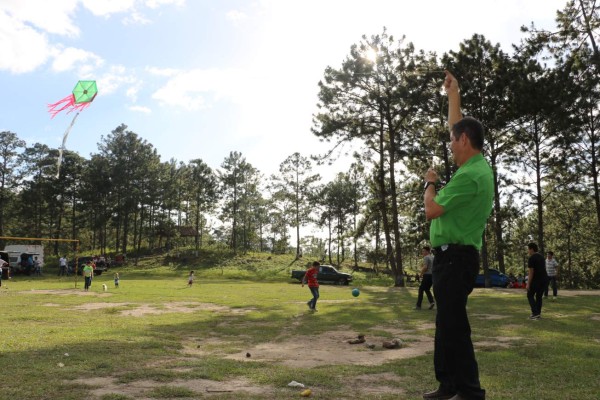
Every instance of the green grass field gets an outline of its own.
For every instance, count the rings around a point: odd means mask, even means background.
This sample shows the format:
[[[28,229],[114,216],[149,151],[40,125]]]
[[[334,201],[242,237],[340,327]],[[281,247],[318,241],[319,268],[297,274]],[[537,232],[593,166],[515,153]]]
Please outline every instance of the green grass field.
[[[0,399],[90,399],[113,400],[138,399],[273,399],[298,398],[303,389],[287,387],[291,381],[301,382],[312,390],[312,399],[420,399],[422,392],[436,388],[432,357],[435,311],[413,311],[417,288],[392,288],[384,279],[357,274],[356,285],[362,290],[359,298],[351,296],[351,287],[322,285],[317,314],[309,312],[305,303],[310,298],[308,289],[288,279],[290,269],[299,267],[286,258],[256,256],[230,258],[227,262],[149,259],[136,266],[124,266],[94,279],[91,292],[84,293],[81,279],[76,288],[73,278],[58,278],[50,268],[42,278],[19,277],[4,282],[0,292],[2,307],[2,341],[0,356]],[[482,383],[490,399],[600,399],[600,293],[564,293],[556,302],[545,301],[542,321],[528,321],[528,304],[523,291],[476,289],[468,304]],[[382,349],[382,341],[398,337],[405,345],[400,349]],[[197,281],[188,289],[186,277],[190,268],[196,270]],[[111,277],[116,270],[121,274],[121,288],[115,289]],[[366,344],[347,344],[360,333],[366,335]],[[109,286],[105,294],[102,284]]]

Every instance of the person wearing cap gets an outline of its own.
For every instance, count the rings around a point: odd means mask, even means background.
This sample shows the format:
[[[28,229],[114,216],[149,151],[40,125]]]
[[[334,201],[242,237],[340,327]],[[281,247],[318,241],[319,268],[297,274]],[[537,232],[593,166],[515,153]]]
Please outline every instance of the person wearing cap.
[[[435,253],[432,273],[434,296],[437,308],[434,348],[434,369],[439,389],[423,394],[424,399],[478,400],[485,399],[485,390],[481,388],[478,367],[471,338],[471,330],[466,309],[468,297],[472,291],[478,274],[483,233],[493,205],[494,190],[492,170],[483,156],[484,132],[482,123],[471,117],[461,117],[458,80],[447,70],[444,87],[448,97],[448,121],[450,129],[450,149],[458,168],[446,186],[436,193],[437,173],[431,167],[425,174],[424,208],[427,219],[431,220],[430,241]]]

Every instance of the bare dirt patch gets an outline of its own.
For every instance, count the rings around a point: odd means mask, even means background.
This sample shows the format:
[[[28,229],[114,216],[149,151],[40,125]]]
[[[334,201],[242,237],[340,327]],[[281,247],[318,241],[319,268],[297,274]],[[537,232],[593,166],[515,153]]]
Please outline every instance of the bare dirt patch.
[[[120,315],[129,316],[141,316],[151,314],[160,314],[176,312],[179,313],[192,313],[200,311],[208,311],[220,313],[224,313],[241,315],[251,312],[253,308],[234,308],[208,303],[180,302],[174,302],[170,303],[164,303],[162,307],[158,307],[147,304],[142,304],[131,310],[123,310]]]
[[[77,310],[95,310],[122,307],[130,307],[130,309],[122,310],[119,313],[124,316],[129,316],[140,317],[146,315],[153,315],[169,313],[193,313],[199,311],[208,311],[221,313],[236,314],[241,315],[252,311],[254,308],[233,308],[209,303],[187,302],[172,302],[170,303],[165,303],[159,306],[148,304],[124,303],[86,303],[81,305],[70,307],[70,309]],[[45,306],[51,307],[60,305],[46,302]],[[98,297],[104,297],[102,293]]]
[[[494,347],[505,348],[509,348],[514,346],[516,342],[523,339],[522,337],[496,337],[492,338],[488,338],[488,340],[474,342],[474,348],[485,348]]]
[[[416,335],[403,335],[399,337],[404,343],[403,347],[399,349],[383,349],[382,342],[391,340],[389,337],[375,336],[366,333],[366,342],[362,344],[347,344],[348,340],[356,338],[358,333],[349,333],[345,331],[329,331],[318,335],[294,337],[281,341],[273,341],[252,346],[237,354],[230,354],[224,355],[225,358],[248,362],[257,361],[278,363],[295,368],[310,368],[315,366],[348,364],[357,365],[379,365],[389,361],[405,358],[417,357],[433,351],[433,340],[430,336]],[[367,348],[369,344],[375,345],[374,349]],[[245,353],[250,353],[251,357],[247,357]]]
[[[471,316],[478,318],[489,320],[496,320],[508,318],[510,317],[506,315],[482,314],[471,314]]]
[[[82,288],[61,289],[59,290],[45,289],[37,290],[39,289],[34,289],[27,291],[21,291],[18,293],[27,294],[45,294],[60,295],[64,296],[69,295],[83,296],[92,297],[109,297],[113,294],[106,292],[99,293],[92,291],[84,291],[82,283]]]
[[[378,374],[360,375],[353,378],[352,382],[352,386],[356,388],[356,390],[368,395],[377,394],[386,394],[391,393],[402,394],[406,391],[396,386],[390,386],[390,383],[402,383],[402,379],[396,375],[391,373],[382,373]]]
[[[404,328],[400,325],[377,326],[364,332],[353,332],[350,327],[342,326],[338,329],[308,336],[295,336],[291,325],[276,339],[266,343],[247,345],[249,338],[242,336],[189,338],[183,342],[183,350],[172,358],[163,360],[155,366],[169,369],[175,359],[193,356],[215,356],[240,362],[268,362],[295,368],[309,368],[328,365],[352,365],[375,366],[396,360],[422,356],[433,352],[433,336],[422,331],[434,329],[434,323],[426,322],[418,326]],[[196,392],[199,398],[218,398],[224,395],[240,397],[251,395],[266,399],[285,398],[298,395],[300,389],[259,384],[243,378],[221,381],[202,379],[180,379],[169,382],[159,382],[148,380],[133,381],[122,385],[115,377],[76,380],[79,383],[89,385],[92,398],[98,399],[111,394],[119,394],[138,399],[150,399],[152,390],[162,387],[181,387]],[[407,393],[403,387],[403,378],[390,372],[386,373],[359,375],[344,383],[353,398],[369,398],[393,394],[401,395]],[[207,303],[175,302],[153,307],[146,305],[135,305],[136,314],[159,312],[192,312],[199,309],[215,312],[232,312],[229,308]],[[522,337],[488,337],[473,344],[480,350],[514,347]],[[398,337],[404,343],[401,349],[383,349],[382,342]],[[133,306],[127,303],[91,303],[91,307],[106,307]],[[350,345],[347,340],[356,338],[360,334],[365,335],[366,343]],[[173,371],[183,373],[192,369],[173,367]],[[312,388],[314,397],[319,397],[318,388]],[[486,318],[491,316],[482,314],[476,316]],[[232,349],[242,349],[232,354]],[[376,348],[367,348],[370,343]]]
[[[225,393],[237,393],[241,395],[245,394],[271,396],[274,391],[273,387],[264,385],[260,386],[252,383],[245,379],[240,378],[226,381],[215,381],[203,379],[179,380],[167,383],[162,383],[146,380],[135,381],[124,384],[117,383],[115,379],[108,377],[97,377],[93,378],[79,379],[72,381],[81,384],[88,385],[95,388],[90,390],[90,393],[98,398],[111,394],[119,394],[133,397],[137,399],[150,399],[144,395],[151,390],[156,388],[165,386],[182,387],[202,394],[203,398],[207,396],[218,395]]]

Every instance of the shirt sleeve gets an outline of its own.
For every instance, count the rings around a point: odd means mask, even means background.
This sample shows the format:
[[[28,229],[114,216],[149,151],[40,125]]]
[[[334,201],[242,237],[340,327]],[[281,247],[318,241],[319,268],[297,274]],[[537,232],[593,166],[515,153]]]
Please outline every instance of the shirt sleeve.
[[[465,174],[456,174],[451,180],[438,194],[434,199],[437,204],[443,207],[446,212],[461,206],[468,205],[473,199],[474,194],[477,192],[477,184]]]

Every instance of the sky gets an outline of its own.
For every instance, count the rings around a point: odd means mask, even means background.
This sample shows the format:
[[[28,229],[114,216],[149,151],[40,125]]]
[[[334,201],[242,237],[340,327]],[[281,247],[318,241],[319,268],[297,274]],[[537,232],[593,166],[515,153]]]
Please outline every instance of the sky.
[[[0,0],[0,131],[13,131],[30,146],[38,142],[57,149],[74,115],[62,113],[51,119],[46,106],[70,94],[78,80],[96,80],[99,92],[93,103],[79,115],[66,143],[66,148],[86,158],[98,152],[98,143],[122,123],[155,147],[163,162],[172,158],[185,162],[200,158],[213,168],[219,168],[231,151],[238,151],[266,176],[277,172],[282,161],[296,151],[305,156],[323,153],[328,147],[311,134],[312,116],[317,110],[318,84],[327,66],[338,68],[364,33],[368,36],[382,33],[384,27],[396,38],[404,36],[418,48],[440,54],[453,50],[457,51],[461,42],[478,32],[510,53],[512,43],[518,43],[523,36],[519,28],[534,22],[537,27],[553,29],[556,11],[563,8],[567,0],[456,0],[452,1],[354,0]],[[345,168],[335,164],[328,171]]]

